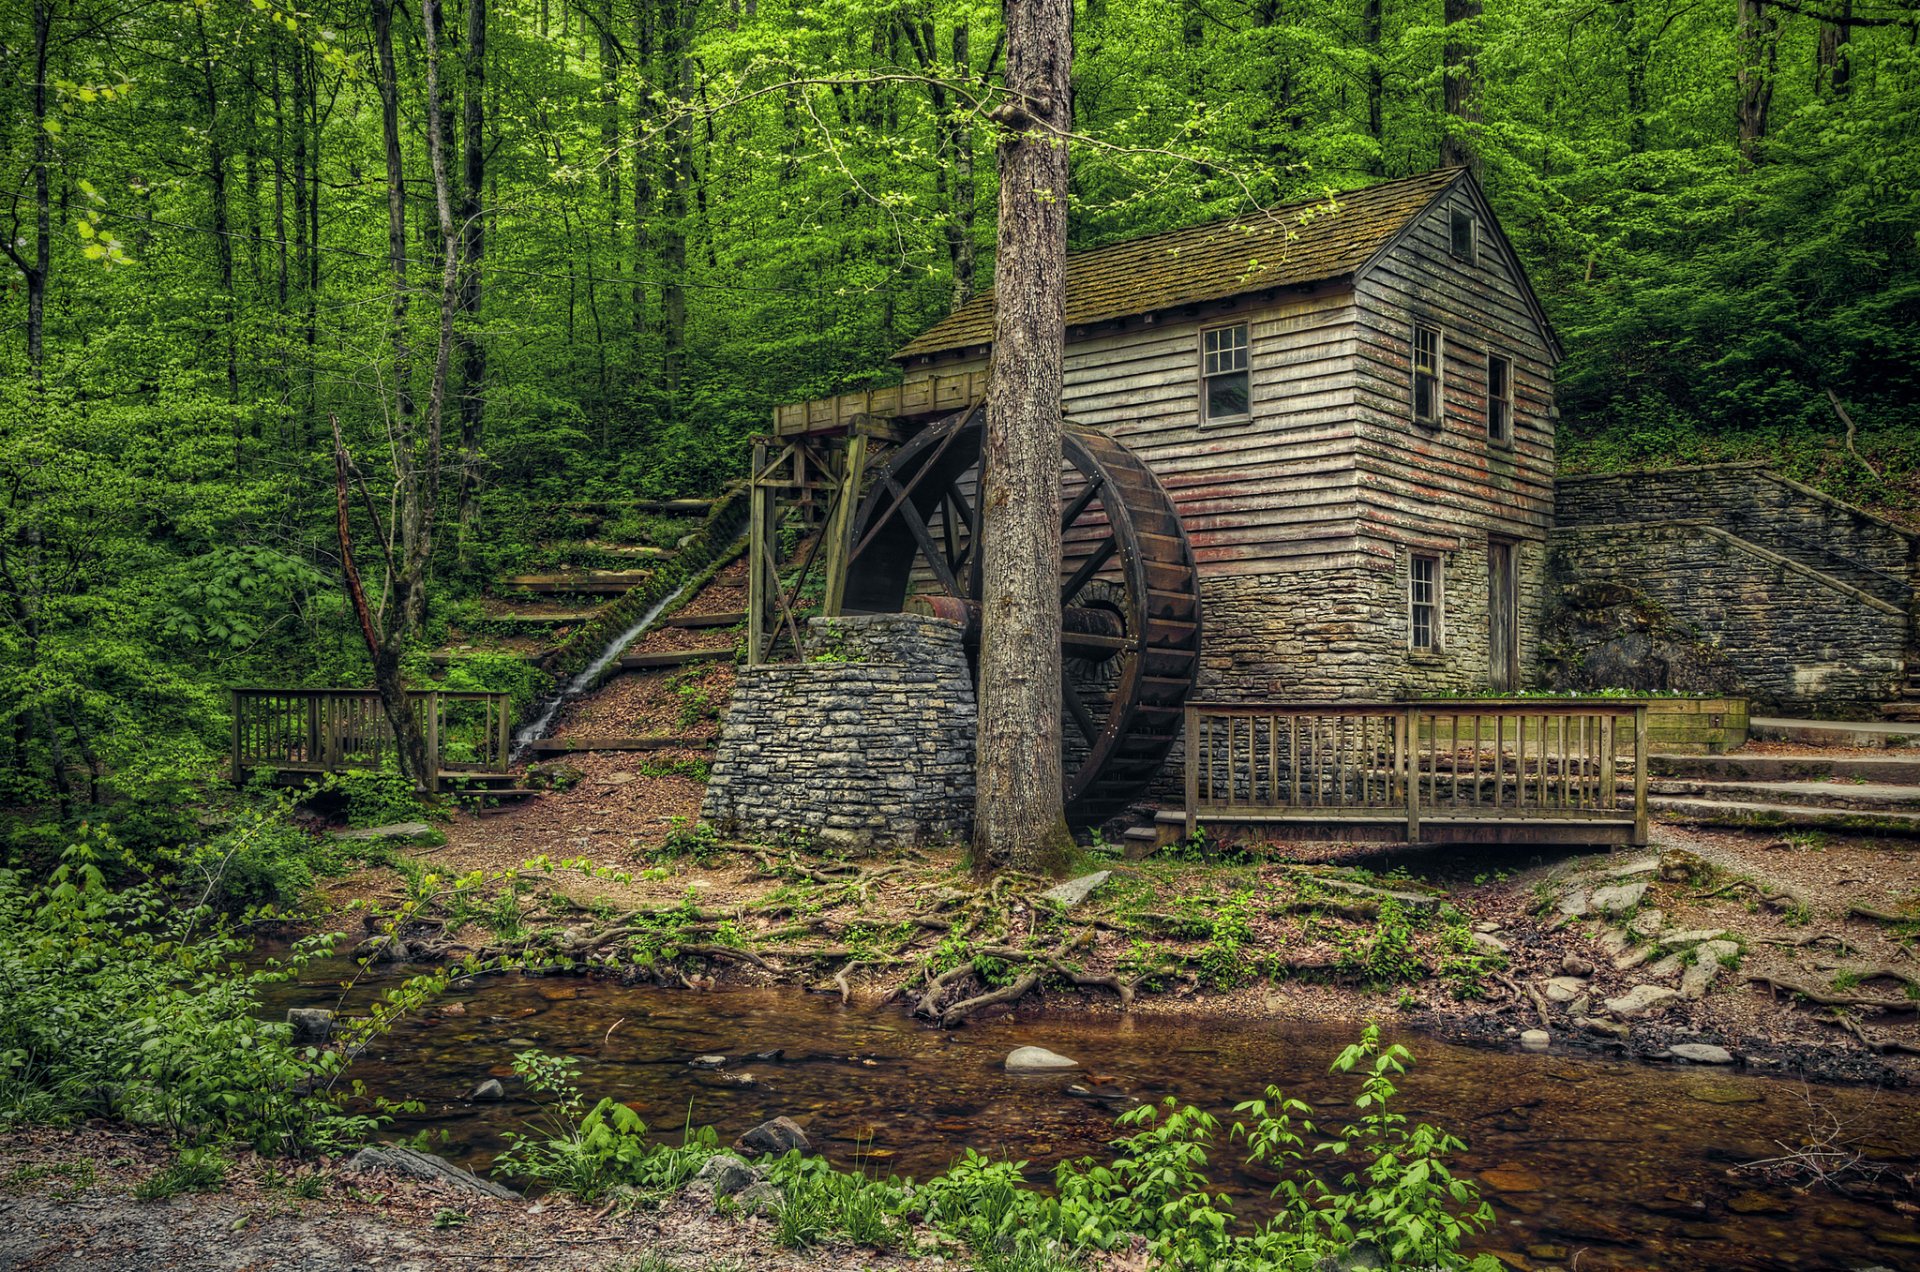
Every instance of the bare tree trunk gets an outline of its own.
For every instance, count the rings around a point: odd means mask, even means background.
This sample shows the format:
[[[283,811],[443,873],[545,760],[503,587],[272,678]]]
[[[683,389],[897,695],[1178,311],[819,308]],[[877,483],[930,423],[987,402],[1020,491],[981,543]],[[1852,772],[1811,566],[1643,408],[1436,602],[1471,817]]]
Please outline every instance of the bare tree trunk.
[[[1737,0],[1736,143],[1743,165],[1750,166],[1759,161],[1759,153],[1766,134],[1776,56],[1774,20],[1765,0]]]
[[[222,316],[226,340],[226,374],[229,403],[239,402],[238,371],[238,338],[235,309],[233,249],[228,184],[228,159],[225,120],[220,108],[223,94],[215,73],[215,53],[209,46],[201,12],[195,9],[194,22],[200,46],[200,65],[207,128],[209,189],[212,217],[212,236],[223,307]],[[236,468],[241,460],[241,432],[235,424]]]
[[[1384,125],[1384,76],[1383,13],[1382,0],[1364,0],[1363,19],[1363,41],[1368,59],[1366,77],[1367,129],[1376,149],[1371,169],[1374,175],[1384,175],[1386,171]]]
[[[1846,97],[1850,86],[1850,41],[1853,13],[1853,0],[1840,0],[1838,14],[1822,18],[1817,53],[1817,82],[1829,89],[1835,97]]]
[[[679,388],[683,371],[687,312],[685,287],[688,190],[692,182],[691,61],[689,50],[697,0],[668,0],[662,41],[664,81],[677,84],[678,100],[672,104],[674,115],[668,126],[668,156],[665,172],[663,253],[663,320],[665,381],[672,400],[671,411],[677,416],[679,409]]]
[[[1628,150],[1634,154],[1643,153],[1647,147],[1647,120],[1648,106],[1646,75],[1649,54],[1647,38],[1640,32],[1636,0],[1627,0],[1618,7],[1626,49],[1626,86],[1628,117]]]
[[[981,498],[983,502],[983,594],[974,850],[976,866],[1052,871],[1062,867],[1071,842],[1064,818],[1061,746],[1060,559],[1060,484],[1067,208],[1069,156],[1063,132],[1070,122],[1071,0],[1006,0],[1008,102],[995,112],[1002,125],[996,302]]]
[[[654,11],[651,0],[635,0],[633,28],[634,57],[638,72],[633,112],[632,205],[633,213],[631,243],[633,278],[630,300],[632,331],[638,352],[647,328],[645,286],[650,247],[648,228],[653,212],[652,141],[649,135],[652,118],[651,85],[657,81],[654,59]]]
[[[971,117],[951,120],[949,133],[953,159],[951,214],[948,230],[948,244],[952,278],[952,304],[955,310],[972,298],[976,286],[976,253],[974,231],[976,217],[973,136]],[[964,77],[970,75],[970,32],[967,23],[955,23],[951,35],[951,58],[953,74]]]
[[[487,0],[467,0],[467,37],[463,111],[464,159],[460,233],[462,245],[462,282],[460,308],[469,327],[479,320],[483,296],[483,262],[485,246],[483,195],[485,184],[484,94],[486,78]],[[480,453],[486,401],[487,349],[481,337],[469,329],[462,341],[458,510],[459,544],[464,557],[477,512],[477,494],[480,483]]]
[[[1465,35],[1458,29],[1464,24],[1476,22],[1482,15],[1482,0],[1444,0],[1444,15],[1447,31],[1443,52],[1445,131],[1441,147],[1441,164],[1470,166],[1478,176],[1479,160],[1464,125],[1479,122],[1478,96],[1477,36]]]
[[[410,439],[414,405],[411,387],[411,351],[408,328],[410,298],[407,275],[406,234],[406,189],[399,130],[397,73],[392,36],[393,0],[371,0],[378,67],[388,204],[388,247],[393,286],[390,331],[394,365],[395,426],[401,435]]]
[[[44,386],[44,310],[51,255],[50,182],[51,134],[47,131],[48,97],[48,73],[53,0],[34,0],[32,11],[33,65],[30,89],[32,135],[30,172],[33,186],[34,257],[30,262],[22,253],[23,244],[0,235],[0,248],[24,277],[26,288],[26,347],[31,378],[36,390]]]

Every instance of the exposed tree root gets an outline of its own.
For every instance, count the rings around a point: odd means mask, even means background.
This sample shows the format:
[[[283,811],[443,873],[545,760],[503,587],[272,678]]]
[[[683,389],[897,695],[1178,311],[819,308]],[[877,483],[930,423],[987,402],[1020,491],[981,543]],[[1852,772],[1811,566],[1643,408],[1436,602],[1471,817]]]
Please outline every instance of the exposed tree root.
[[[1748,878],[1737,878],[1716,888],[1692,894],[1694,901],[1725,897],[1741,891],[1750,893],[1763,904],[1776,911],[1811,910],[1811,906],[1801,894],[1789,885],[1774,882],[1764,885]]]
[[[1846,913],[1850,916],[1863,918],[1890,925],[1915,924],[1920,922],[1920,916],[1885,910],[1859,903],[1855,903],[1849,906]]]
[[[1885,998],[1868,995],[1858,995],[1802,983],[1769,973],[1749,973],[1748,982],[1764,984],[1775,990],[1793,993],[1817,1005],[1833,1007],[1869,1007],[1892,1013],[1909,1013],[1920,1012],[1920,1000],[1900,998]]]
[[[1836,1007],[1829,1016],[1821,1018],[1822,1022],[1842,1027],[1870,1051],[1880,1054],[1894,1053],[1920,1055],[1920,1045],[1869,1033],[1854,1017]]]

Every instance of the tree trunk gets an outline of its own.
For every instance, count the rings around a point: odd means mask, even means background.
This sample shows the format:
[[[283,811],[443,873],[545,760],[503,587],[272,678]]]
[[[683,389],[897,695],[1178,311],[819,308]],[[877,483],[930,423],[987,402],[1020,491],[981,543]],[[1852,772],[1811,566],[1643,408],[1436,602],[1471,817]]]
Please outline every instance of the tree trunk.
[[[983,572],[974,857],[977,866],[1049,871],[1061,868],[1071,843],[1064,818],[1061,746],[1060,557],[1060,485],[1067,208],[1069,159],[1063,132],[1069,121],[1072,0],[1006,0],[1008,102],[995,112],[1002,125],[996,299],[986,437],[982,464]]]
[[[632,330],[638,354],[647,329],[645,288],[650,247],[648,227],[653,215],[652,140],[649,134],[652,120],[651,89],[657,78],[654,62],[653,7],[649,0],[635,0],[633,26],[634,58],[638,73],[633,109],[631,258],[633,279],[630,300]]]
[[[411,388],[411,352],[408,329],[410,295],[408,287],[406,244],[406,190],[399,130],[397,74],[392,37],[393,0],[371,0],[378,67],[388,204],[388,253],[393,286],[390,314],[390,341],[392,346],[396,426],[402,436],[410,438],[414,406]]]
[[[1647,124],[1648,104],[1646,84],[1646,73],[1649,55],[1647,38],[1640,31],[1636,3],[1632,0],[1625,0],[1619,11],[1626,51],[1626,87],[1628,118],[1628,149],[1631,154],[1641,154],[1647,149]]]
[[[462,246],[462,286],[459,307],[469,328],[462,341],[459,448],[460,454],[458,501],[459,544],[464,557],[474,524],[480,480],[480,456],[486,399],[487,351],[484,341],[471,327],[479,321],[483,292],[485,158],[484,112],[487,0],[467,0],[467,37],[463,113],[464,167],[459,229]]]
[[[975,210],[975,186],[972,121],[969,115],[949,122],[953,164],[951,211],[947,235],[952,278],[952,305],[955,310],[972,298],[976,285],[976,251],[974,242]],[[956,23],[951,34],[951,61],[954,75],[964,77],[970,75],[970,34],[968,24]]]
[[[234,272],[228,181],[228,159],[224,117],[220,109],[222,93],[215,71],[215,55],[210,47],[200,11],[196,10],[194,20],[198,39],[207,133],[212,233],[226,341],[226,374],[229,404],[239,403],[238,368],[238,336],[235,319]],[[241,459],[241,431],[235,422],[236,469]]]
[[[1840,0],[1837,16],[1822,19],[1817,52],[1817,82],[1829,90],[1836,97],[1846,97],[1850,84],[1850,40],[1853,12],[1853,0]]]
[[[1758,162],[1765,137],[1773,85],[1776,45],[1773,37],[1774,21],[1765,0],[1737,0],[1736,143],[1743,165],[1749,167]]]
[[[664,81],[677,84],[678,99],[670,105],[673,115],[667,129],[668,155],[665,172],[663,243],[662,247],[664,376],[671,400],[670,411],[677,419],[679,411],[679,389],[683,371],[687,312],[685,287],[688,190],[692,180],[693,135],[690,115],[692,66],[689,50],[697,0],[668,0],[662,41]]]
[[[1386,173],[1384,123],[1384,82],[1383,13],[1382,0],[1365,0],[1363,12],[1363,38],[1367,59],[1366,82],[1367,130],[1374,144],[1375,152],[1371,166],[1372,175],[1382,176]]]
[[[1480,164],[1466,126],[1479,121],[1478,100],[1477,37],[1461,32],[1462,25],[1476,22],[1482,15],[1482,0],[1444,0],[1444,15],[1447,31],[1443,53],[1445,129],[1441,147],[1441,164],[1469,166],[1478,175]]]

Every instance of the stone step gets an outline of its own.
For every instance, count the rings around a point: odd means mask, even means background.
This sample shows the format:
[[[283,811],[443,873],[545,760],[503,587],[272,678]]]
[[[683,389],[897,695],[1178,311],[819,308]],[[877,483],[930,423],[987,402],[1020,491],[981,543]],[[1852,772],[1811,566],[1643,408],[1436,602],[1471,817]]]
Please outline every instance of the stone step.
[[[1920,836],[1920,812],[1893,812],[1865,813],[1831,808],[1665,796],[1649,796],[1649,808],[1664,820],[1694,825],[1769,829],[1780,828],[1811,829],[1877,835]]]
[[[1830,808],[1869,813],[1890,812],[1920,812],[1920,786],[1889,783],[1803,781],[1718,781],[1658,779],[1648,783],[1651,795],[1762,804]]]
[[[1757,741],[1783,741],[1806,745],[1875,748],[1920,747],[1920,727],[1907,728],[1896,722],[1876,721],[1824,721],[1754,716],[1750,721],[1750,738]]]
[[[1920,723],[1920,698],[1904,698],[1900,700],[1883,704],[1881,710],[1883,717],[1890,722],[1909,722]]]
[[[1896,755],[1870,756],[1844,754],[1766,755],[1738,752],[1721,755],[1690,755],[1650,754],[1648,765],[1652,777],[1720,781],[1813,781],[1836,777],[1895,784],[1920,783],[1920,754],[1911,759]]]
[[[489,622],[510,623],[518,626],[539,627],[573,625],[591,620],[601,612],[601,606],[590,609],[534,612],[519,612],[507,610],[489,612],[485,617]]]

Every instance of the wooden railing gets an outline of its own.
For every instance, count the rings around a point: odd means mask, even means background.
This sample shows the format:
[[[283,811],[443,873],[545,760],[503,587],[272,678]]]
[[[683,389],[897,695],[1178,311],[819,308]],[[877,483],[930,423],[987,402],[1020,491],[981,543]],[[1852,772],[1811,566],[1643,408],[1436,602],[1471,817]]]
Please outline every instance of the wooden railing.
[[[232,779],[241,781],[249,770],[261,768],[293,773],[341,772],[351,768],[380,768],[394,748],[393,732],[379,695],[373,690],[242,688],[232,690]],[[411,694],[409,703],[425,738],[429,764],[428,788],[437,789],[442,779],[469,774],[506,774],[511,740],[510,696],[504,693],[430,690]]]
[[[1203,821],[1308,823],[1413,841],[1468,839],[1522,842],[1532,835],[1565,843],[1591,834],[1596,842],[1646,843],[1646,704],[1616,699],[1540,700],[1500,699],[1378,703],[1250,704],[1192,703],[1185,709],[1186,821],[1189,834]]]

